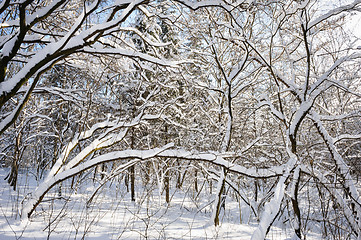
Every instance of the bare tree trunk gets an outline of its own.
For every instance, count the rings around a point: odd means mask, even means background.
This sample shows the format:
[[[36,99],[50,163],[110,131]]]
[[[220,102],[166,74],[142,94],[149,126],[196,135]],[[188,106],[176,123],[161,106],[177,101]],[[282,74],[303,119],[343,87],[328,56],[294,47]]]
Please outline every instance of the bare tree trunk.
[[[197,177],[198,171],[199,170],[195,169],[194,178],[194,189],[197,194],[199,190],[198,188],[198,184]]]
[[[151,162],[149,161],[145,163],[146,169],[145,168],[144,184],[145,188],[147,186],[150,180],[151,171],[152,165],[151,167]]]
[[[127,192],[129,192],[129,172],[125,174],[124,183],[126,187]]]
[[[180,164],[178,160],[176,161],[178,172],[177,170],[178,175],[177,173],[177,179],[176,188],[179,189],[181,188],[182,184],[182,174]]]
[[[14,158],[12,162],[10,173],[6,176],[4,180],[8,180],[8,184],[9,183],[11,187],[12,185],[14,192],[16,189],[17,180],[18,172],[18,157],[16,156],[14,156]],[[17,153],[14,154],[17,155]]]
[[[297,237],[301,239],[302,235],[301,234],[301,214],[299,206],[298,198],[298,194],[300,178],[300,174],[299,169],[295,175],[299,174],[297,175],[299,176],[294,176],[296,183],[295,181],[295,186],[293,196],[291,199],[292,204],[296,220],[295,223],[295,233],[297,236]]]
[[[131,189],[131,201],[133,201],[134,203],[135,199],[135,166],[133,166],[135,165],[131,166],[129,170],[130,170],[130,184],[131,186],[130,185]]]
[[[170,186],[169,177],[170,179],[169,175],[169,171],[166,170],[164,178],[164,183],[166,198],[166,202],[169,203],[170,201],[170,188],[169,184]]]
[[[294,177],[294,182],[295,180],[294,187],[294,191],[291,198],[292,206],[294,211],[295,219],[295,224],[294,228],[296,236],[300,239],[302,239],[301,228],[301,214],[299,206],[298,198],[298,194],[300,178],[300,171],[298,168],[295,170]],[[291,146],[291,150],[296,156],[297,150],[297,144],[296,137],[295,137],[291,135],[288,137],[290,138]]]
[[[258,200],[258,181],[259,180],[255,179],[255,200],[256,204]]]
[[[219,225],[220,221],[219,216],[222,209],[226,210],[225,209],[225,188],[226,180],[225,182],[226,175],[227,173],[225,169],[223,169],[223,172],[219,179],[220,182],[221,181],[220,185],[221,184],[219,189],[217,189],[218,191],[216,199],[216,207],[214,215],[214,225],[217,226]]]
[[[21,132],[19,132],[16,138],[15,146],[15,150],[13,159],[10,172],[5,178],[4,180],[8,180],[8,183],[12,186],[14,191],[16,190],[18,173],[18,163],[21,156],[20,150]]]
[[[133,164],[129,169],[130,174],[130,178],[131,196],[131,201],[135,202],[135,167]],[[135,137],[134,134],[134,130],[135,129],[131,128],[130,137],[130,145],[131,149],[134,149],[134,141]],[[132,115],[133,119],[135,116],[135,106],[133,102]]]

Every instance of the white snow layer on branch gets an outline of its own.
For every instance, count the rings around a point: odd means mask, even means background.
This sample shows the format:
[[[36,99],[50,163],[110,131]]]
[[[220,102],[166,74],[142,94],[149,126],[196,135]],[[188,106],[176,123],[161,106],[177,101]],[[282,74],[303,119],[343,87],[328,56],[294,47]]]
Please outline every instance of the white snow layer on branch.
[[[23,97],[19,102],[17,106],[12,111],[7,117],[0,121],[0,132],[4,131],[4,130],[16,117],[24,106],[26,104],[27,98],[31,93],[32,87],[29,87],[26,91],[24,96]],[[40,72],[49,67],[53,62],[51,61],[44,65],[36,74],[38,78]],[[2,86],[0,82],[0,90]],[[1,92],[0,94],[1,96]]]
[[[11,122],[16,116],[16,115],[22,106],[23,106],[25,99],[22,99],[21,101],[11,113],[3,119],[0,123],[0,132],[2,132]],[[28,94],[28,93],[29,92],[25,93]]]
[[[110,48],[106,48],[98,47],[92,46],[94,47],[86,47],[84,48],[84,52],[88,53],[101,54],[107,54],[120,55],[128,57],[133,57],[141,59],[146,61],[164,66],[175,67],[180,64],[185,62],[183,61],[170,61],[166,59],[162,59],[154,57],[148,54],[146,54],[133,50],[128,49]]]
[[[286,120],[285,119],[285,117],[283,113],[277,110],[274,106],[270,101],[269,99],[261,99],[257,106],[258,107],[267,106],[269,107],[272,114],[277,118],[282,121]]]
[[[350,169],[337,150],[334,143],[334,139],[330,136],[324,127],[317,113],[311,110],[310,114],[312,119],[316,125],[318,130],[322,136],[329,150],[333,157],[337,167],[337,169],[343,178],[345,190],[351,195],[351,201],[354,201],[358,216],[361,220],[361,205],[360,207],[361,199],[359,193],[353,181],[353,179],[350,175]],[[359,221],[359,229],[361,229],[361,221]]]
[[[300,124],[302,120],[310,109],[312,107],[313,103],[312,101],[304,101],[306,102],[302,102],[295,114],[294,117],[294,118],[289,128],[289,134],[295,136],[296,132],[296,127]]]
[[[325,82],[332,72],[339,66],[344,62],[355,57],[354,53],[353,55],[343,57],[334,62],[334,64],[323,74],[319,77],[315,83],[310,86],[310,95],[311,99],[313,99],[317,97],[320,93],[324,91],[327,86],[324,86],[324,87],[320,89],[319,86],[324,82]]]
[[[52,2],[47,6],[38,10],[32,14],[27,16],[26,19],[26,24],[28,25],[32,25],[36,19],[40,19],[47,15],[50,12],[58,5],[64,3],[64,0],[57,0]]]
[[[344,193],[340,193],[337,189],[338,188],[331,187],[327,187],[328,186],[332,186],[335,184],[325,177],[325,175],[320,172],[316,169],[314,169],[310,170],[305,167],[307,166],[302,166],[302,171],[307,173],[315,178],[321,183],[323,184],[336,201],[341,207],[344,213],[347,220],[350,224],[353,230],[361,234],[361,229],[356,220],[355,219],[356,216],[353,214],[350,208],[348,203],[347,203],[342,195]]]
[[[75,22],[76,22],[68,33],[57,42],[50,43],[42,49],[37,52],[20,71],[11,78],[1,83],[0,84],[0,96],[13,90],[21,81],[27,77],[32,68],[36,68],[40,63],[44,59],[55,54],[63,53],[68,50],[75,49],[81,50],[85,46],[87,42],[91,42],[95,40],[94,38],[103,31],[115,28],[122,22],[123,22],[128,15],[134,8],[138,4],[142,3],[143,0],[137,0],[131,2],[127,8],[123,10],[121,15],[117,18],[111,21],[95,25],[88,29],[81,32],[77,35],[75,35],[82,22],[85,13],[81,14]],[[113,49],[109,49],[93,48],[87,47],[87,50],[92,53],[96,53],[119,54],[130,57],[136,57],[165,66],[176,65],[177,63],[159,59],[151,56],[134,51],[122,49],[117,50]],[[8,41],[0,54],[3,55],[9,54],[4,49],[12,49],[8,44],[15,44],[16,36],[14,36],[12,40]],[[96,5],[93,4],[88,11],[95,9]]]
[[[119,30],[124,31],[131,31],[135,33],[141,38],[149,44],[156,47],[165,47],[170,45],[173,43],[169,42],[164,43],[162,42],[155,42],[153,41],[147,37],[137,29],[133,27],[120,27]]]
[[[37,52],[21,70],[11,78],[1,83],[0,84],[0,96],[7,92],[11,92],[16,86],[20,82],[27,77],[29,73],[32,69],[37,67],[41,61],[61,50],[78,46],[82,46],[84,43],[84,41],[78,41],[77,37],[72,36],[73,32],[78,28],[78,25],[74,25],[70,31],[68,32],[66,36],[62,38],[57,42],[49,44],[45,47]],[[9,42],[3,47],[9,51],[14,48],[6,45],[10,44]],[[2,52],[2,55],[10,54],[6,52]],[[80,23],[79,18],[76,22]]]
[[[5,6],[6,1],[4,0],[0,3],[0,9]]]
[[[355,0],[355,1],[349,4],[333,9],[328,12],[327,13],[320,16],[314,20],[310,22],[307,26],[308,29],[310,29],[321,22],[331,17],[339,14],[345,11],[351,10],[361,3],[361,0]]]
[[[221,146],[222,152],[226,152],[228,148],[228,147],[230,144],[231,138],[232,122],[232,118],[229,112],[227,118],[227,123],[225,135]]]
[[[320,120],[323,121],[335,121],[342,120],[355,117],[359,117],[361,112],[361,109],[357,109],[357,110],[349,112],[349,113],[337,115],[319,115]]]
[[[176,1],[185,5],[193,10],[196,10],[200,8],[207,7],[221,7],[228,11],[232,11],[233,10],[238,6],[245,3],[242,0],[233,2],[232,4],[222,0],[206,0],[196,1],[182,0],[178,0]]]
[[[333,142],[335,143],[340,141],[350,139],[357,140],[361,140],[361,134],[354,135],[350,134],[343,134],[338,136],[334,138],[333,137]]]
[[[227,170],[247,176],[255,178],[267,178],[274,177],[282,175],[283,171],[286,166],[286,164],[279,166],[268,168],[261,169],[253,167],[251,168],[247,168],[237,164],[231,162],[224,159],[224,157],[231,157],[231,155],[227,153],[226,155],[214,153],[195,153],[188,151],[180,149],[169,149],[171,150],[166,150],[157,155],[161,157],[178,158],[188,160],[196,160],[208,162],[213,163],[213,164],[227,168]]]
[[[99,156],[84,162],[81,161],[80,155],[83,157],[90,153],[90,150],[84,151],[84,150],[75,157],[66,165],[58,171],[63,163],[61,158],[59,158],[52,170],[46,178],[31,195],[24,205],[22,212],[23,217],[27,216],[33,209],[36,204],[40,202],[44,195],[56,184],[83,171],[102,163],[124,159],[132,159],[147,160],[153,157],[159,157],[176,158],[188,160],[196,160],[209,162],[221,166],[226,167],[228,170],[252,177],[260,177],[265,178],[278,176],[285,172],[285,169],[289,169],[289,163],[277,167],[266,169],[246,168],[228,161],[224,160],[222,156],[214,153],[192,153],[192,152],[180,149],[170,149],[174,144],[169,144],[161,148],[157,148],[149,150],[130,150],[116,151],[105,154]],[[75,143],[76,141],[69,146],[69,150]],[[68,154],[68,150],[66,150],[63,154]],[[86,137],[88,133],[87,133],[82,137]],[[230,157],[228,153],[226,157]]]
[[[140,122],[143,114],[141,113],[135,118],[130,122],[126,123],[118,120],[114,121],[106,121],[95,124],[88,130],[76,135],[70,143],[66,147],[59,157],[46,178],[51,178],[60,171],[64,164],[64,169],[62,170],[71,168],[86,158],[90,154],[97,149],[107,147],[121,140],[125,135],[127,131],[128,127],[136,125]],[[72,150],[78,145],[80,141],[87,139],[93,136],[94,132],[100,129],[103,129],[107,127],[107,131],[94,140],[68,163],[65,166],[65,162]],[[113,131],[118,128],[122,128],[126,128],[121,131],[114,134]]]
[[[23,206],[21,214],[23,218],[27,216],[33,209],[36,205],[42,198],[55,184],[86,170],[91,168],[99,164],[120,159],[140,159],[142,160],[151,158],[157,156],[161,152],[173,146],[173,144],[168,144],[160,148],[156,148],[148,150],[128,150],[111,152],[106,154],[101,155],[90,160],[80,164],[73,168],[69,168],[55,175],[56,176],[49,177],[40,184],[30,196]]]
[[[261,216],[261,220],[257,228],[254,232],[251,238],[253,240],[264,240],[266,236],[268,229],[280,210],[281,204],[284,196],[285,188],[285,182],[287,178],[286,176],[281,176],[281,177],[275,189],[274,196],[271,201],[265,204],[265,208]]]
[[[297,160],[296,156],[292,156],[288,162],[284,174],[280,178],[274,191],[274,197],[268,202],[265,205],[263,213],[262,213],[260,222],[257,228],[254,232],[251,238],[253,240],[264,240],[268,231],[268,229],[272,224],[280,209],[285,192],[286,185],[285,183],[295,165]]]

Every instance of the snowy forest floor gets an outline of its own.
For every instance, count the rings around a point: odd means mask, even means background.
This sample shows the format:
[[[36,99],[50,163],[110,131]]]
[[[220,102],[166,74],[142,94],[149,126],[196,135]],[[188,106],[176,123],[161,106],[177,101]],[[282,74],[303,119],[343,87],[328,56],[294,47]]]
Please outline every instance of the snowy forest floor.
[[[55,187],[46,197],[30,220],[21,220],[18,213],[21,209],[21,203],[25,195],[35,189],[37,182],[33,175],[23,173],[19,175],[17,191],[13,190],[4,179],[8,173],[8,169],[0,169],[0,240],[15,239],[146,239],[250,239],[257,225],[255,218],[250,216],[249,208],[228,197],[226,204],[226,211],[222,215],[222,221],[220,227],[214,227],[210,222],[212,212],[211,196],[204,194],[194,199],[190,190],[173,190],[170,204],[165,203],[164,197],[159,195],[159,191],[155,185],[153,189],[148,189],[137,188],[137,202],[132,202],[124,184],[124,180],[120,179],[116,182],[109,182],[94,199],[91,203],[87,202],[99,184],[91,180],[91,176],[83,176],[81,182],[76,191],[70,191],[71,180],[64,182],[59,196],[59,186]],[[293,234],[291,229],[283,225],[272,228],[266,239],[290,239]],[[319,234],[308,232],[307,239],[322,239]],[[242,213],[242,225],[240,221],[240,208]]]

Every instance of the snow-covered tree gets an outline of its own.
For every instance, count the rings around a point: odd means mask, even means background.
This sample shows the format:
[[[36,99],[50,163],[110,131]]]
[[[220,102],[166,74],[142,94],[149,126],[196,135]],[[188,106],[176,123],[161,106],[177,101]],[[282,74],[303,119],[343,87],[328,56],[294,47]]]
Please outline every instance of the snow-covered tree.
[[[51,189],[66,180],[96,169],[102,176],[94,194],[109,181],[129,170],[131,181],[131,200],[136,200],[134,184],[143,177],[145,185],[155,181],[161,193],[165,188],[167,204],[172,186],[194,186],[195,191],[210,193],[209,204],[213,203],[212,224],[221,224],[221,209],[229,207],[223,203],[234,195],[239,203],[246,204],[258,225],[251,239],[265,239],[272,226],[282,221],[294,231],[294,238],[305,238],[309,224],[320,226],[324,234],[337,232],[354,237],[361,235],[361,199],[358,185],[359,167],[353,166],[359,157],[360,147],[360,44],[347,29],[347,21],[352,13],[359,11],[361,1],[340,1],[325,10],[323,1],[207,1],[112,1],[108,0],[78,1],[4,1],[0,4],[1,27],[0,44],[0,159],[13,168],[9,175],[9,182],[15,187],[18,167],[28,166],[47,173],[36,189],[23,200],[22,217],[30,217]],[[204,177],[203,187],[198,189],[199,175]]]

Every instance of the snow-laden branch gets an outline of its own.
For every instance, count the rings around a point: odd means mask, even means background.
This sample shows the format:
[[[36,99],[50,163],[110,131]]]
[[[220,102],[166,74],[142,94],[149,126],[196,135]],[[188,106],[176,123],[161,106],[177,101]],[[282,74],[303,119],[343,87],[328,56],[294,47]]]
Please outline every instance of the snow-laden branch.
[[[228,153],[223,154],[219,153],[197,153],[189,151],[182,149],[171,149],[162,152],[157,156],[161,157],[176,158],[187,160],[192,160],[208,162],[225,168],[229,171],[253,178],[269,178],[278,176],[282,175],[283,172],[286,166],[286,164],[280,166],[276,166],[271,168],[247,168],[229,161],[225,160],[225,158],[229,158],[238,156],[238,154],[233,155]]]
[[[61,58],[61,56],[66,56],[72,53],[77,49],[82,48],[85,44],[84,39],[79,39],[79,37],[74,37],[75,32],[79,29],[85,18],[89,12],[83,12],[78,18],[75,23],[66,35],[56,42],[49,44],[42,49],[37,52],[34,55],[23,68],[12,77],[0,83],[0,99],[3,101],[14,95],[27,80],[40,69],[42,68],[50,62],[54,61]],[[7,50],[2,52],[1,59],[10,54],[11,53],[7,51],[14,51],[12,50],[16,44],[9,41],[3,48]],[[95,10],[97,6],[95,2],[90,9],[87,10],[91,12]],[[0,102],[1,107],[5,102]],[[8,46],[9,44],[13,44],[14,46]]]
[[[291,172],[294,168],[296,164],[297,160],[296,156],[294,154],[290,159],[286,165],[285,171],[279,179],[277,185],[274,190],[274,196],[270,201],[265,204],[264,210],[261,216],[260,222],[257,228],[254,232],[251,239],[254,240],[261,240],[265,239],[270,227],[274,221],[278,214],[280,210],[283,198],[284,198],[286,186],[286,181],[289,177]]]
[[[118,1],[108,9],[113,9],[105,22],[93,25],[84,31],[79,31],[83,27],[85,19],[93,12],[98,9],[100,1],[95,1],[90,5],[85,7],[82,13],[75,20],[70,30],[63,36],[59,36],[59,40],[55,42],[51,42],[42,48],[35,48],[34,52],[29,53],[29,58],[21,69],[9,78],[5,78],[5,71],[0,77],[0,108],[12,97],[17,94],[22,85],[43,69],[74,53],[85,52],[95,54],[104,54],[121,55],[126,57],[139,59],[163,66],[175,67],[184,62],[178,61],[170,61],[162,58],[158,58],[144,53],[138,52],[134,50],[124,49],[98,47],[94,46],[98,39],[114,31],[122,31],[119,28],[120,24],[125,21],[138,5],[144,3],[144,0],[136,0],[132,1]],[[13,56],[13,52],[19,42],[30,35],[20,36],[20,33],[16,33],[8,37],[0,53],[0,59],[5,66]],[[53,2],[46,7],[37,10],[34,14],[27,16],[27,21],[28,27],[48,16],[57,8],[65,2],[61,0],[58,0]],[[11,123],[7,119],[0,123],[2,133]],[[156,46],[165,46],[162,44],[152,43]],[[12,120],[16,118],[16,114],[12,114]],[[120,10],[122,10],[119,15],[115,14]],[[44,37],[50,33],[44,33]],[[15,109],[16,113],[19,110]]]
[[[21,14],[25,14],[25,8],[23,9],[20,5],[19,9],[20,13],[19,14],[19,19],[15,20],[18,23],[19,27],[14,35],[6,41],[2,48],[0,55],[0,60],[3,64],[7,65],[9,61],[16,53],[19,49],[21,43],[26,36],[26,32],[35,24],[39,21],[48,16],[56,9],[67,1],[64,0],[58,0],[53,2],[47,6],[37,11],[33,14],[29,16],[24,16],[24,20]],[[5,24],[5,28],[8,24]],[[24,11],[24,13],[21,12]]]
[[[253,80],[245,82],[240,83],[242,84],[236,85],[233,89],[231,93],[231,98],[235,98],[243,91],[253,85],[254,85],[257,80],[258,79],[253,79]]]
[[[26,25],[29,27],[40,21],[48,16],[60,6],[66,2],[66,0],[55,0],[57,1],[52,1],[49,5],[36,11],[30,15],[29,14],[26,18]]]
[[[349,118],[360,117],[361,109],[357,109],[359,110],[352,111],[346,114],[334,115],[319,115],[320,120],[323,121],[337,121],[347,119]]]
[[[10,2],[10,0],[3,0],[0,4],[0,14],[6,9]]]
[[[121,31],[125,31],[129,32],[130,31],[135,33],[142,39],[149,44],[156,47],[165,47],[170,45],[173,43],[169,42],[164,43],[162,42],[154,42],[154,41],[150,39],[137,29],[133,27],[121,27],[117,29]]]
[[[333,199],[339,204],[343,211],[344,215],[349,223],[353,231],[359,235],[361,234],[361,225],[357,223],[357,222],[356,218],[360,216],[360,214],[355,215],[350,208],[348,203],[344,198],[337,188],[332,187],[328,187],[334,185],[334,183],[329,181],[330,180],[326,178],[324,174],[322,174],[319,170],[315,169],[310,170],[308,169],[304,166],[302,166],[302,171],[306,173],[316,179],[326,190],[334,197]]]
[[[154,57],[148,54],[146,54],[133,50],[128,49],[112,48],[107,48],[92,46],[94,47],[86,47],[81,50],[82,52],[96,54],[118,55],[124,56],[132,58],[138,58],[142,60],[157,64],[163,66],[176,67],[180,64],[187,62],[185,61],[170,61],[166,59],[162,59]]]
[[[106,136],[102,135],[106,139],[102,142],[102,138],[100,137],[95,140],[70,161],[64,165],[63,158],[70,153],[71,149],[78,143],[78,140],[73,140],[58,159],[54,166],[45,179],[31,195],[31,197],[26,202],[22,211],[22,216],[30,216],[47,192],[56,184],[83,171],[102,163],[121,160],[124,159],[132,159],[147,160],[154,157],[158,157],[175,158],[184,160],[205,161],[223,167],[228,171],[237,173],[254,178],[267,178],[281,176],[290,165],[289,163],[276,167],[266,169],[246,168],[226,160],[222,157],[232,157],[229,153],[225,155],[224,154],[206,153],[196,153],[180,149],[169,149],[174,145],[170,144],[163,147],[150,150],[131,150],[115,151],[101,155],[86,161],[82,161],[95,149],[99,149],[99,145],[112,144],[115,140],[114,135]],[[102,123],[80,136],[79,139],[87,138],[98,127],[105,127],[106,123]],[[124,137],[124,133],[122,134],[118,134],[120,138]]]
[[[269,99],[260,99],[259,104],[258,102],[257,108],[264,107],[262,106],[267,106],[269,107],[272,114],[278,119],[283,122],[285,122],[286,118],[285,118],[284,114],[277,110],[274,106],[270,101]]]
[[[124,138],[129,128],[138,124],[143,120],[148,119],[143,117],[143,112],[142,112],[137,116],[130,122],[118,121],[120,120],[112,121],[106,121],[98,123],[94,125],[88,130],[76,135],[73,139],[65,148],[58,158],[56,162],[48,174],[47,179],[52,177],[61,171],[72,168],[77,165],[93,152],[99,149],[111,146],[120,141]],[[67,163],[65,164],[66,161],[73,150],[80,142],[89,138],[99,129],[105,129],[107,130],[89,144],[79,153]],[[148,116],[149,118],[153,119],[154,116]],[[122,130],[114,131],[118,129]]]
[[[361,198],[359,193],[356,187],[350,174],[350,168],[339,153],[336,148],[334,143],[334,139],[332,138],[324,127],[317,113],[313,111],[310,112],[310,117],[313,121],[319,133],[323,139],[325,143],[331,154],[336,166],[337,166],[337,170],[341,176],[346,194],[350,197],[356,208],[358,217],[361,219]],[[361,230],[361,220],[359,223]]]
[[[343,134],[338,136],[334,138],[333,137],[333,142],[334,144],[340,141],[345,140],[361,140],[361,134],[354,135],[350,134]]]
[[[310,91],[309,95],[313,98],[317,97],[325,88],[326,87],[324,87],[320,89],[321,84],[325,82],[334,70],[338,67],[343,63],[351,58],[351,56],[345,56],[335,61],[335,63],[323,74],[319,77],[315,83],[310,86]]]
[[[253,45],[252,43],[248,42],[246,43],[254,50],[251,54],[252,58],[256,60],[261,66],[266,68],[271,74],[275,79],[275,80],[280,82],[286,86],[290,92],[298,98],[301,99],[302,93],[299,86],[295,83],[294,79],[289,79],[282,75],[282,73],[278,71],[272,65],[272,64],[267,61],[262,55]]]
[[[37,83],[38,79],[39,79],[41,74],[49,68],[53,63],[54,62],[48,62],[48,63],[44,65],[42,69],[38,72],[33,81],[31,85],[26,91],[24,96],[12,112],[3,119],[1,120],[0,125],[0,135],[14,122],[26,104],[29,99],[31,94]],[[1,88],[1,84],[0,82],[0,86]]]
[[[335,16],[343,12],[352,10],[358,7],[359,4],[361,4],[361,0],[355,0],[355,1],[351,3],[331,10],[324,14],[313,20],[307,24],[307,30],[308,30],[320,23],[333,16]]]
[[[127,159],[135,159],[144,160],[149,159],[155,157],[165,150],[173,146],[173,144],[167,144],[165,146],[148,150],[128,150],[111,152],[106,154],[101,155],[71,168],[68,168],[61,172],[51,177],[46,178],[28,197],[22,209],[21,214],[22,217],[30,217],[32,213],[41,201],[45,195],[53,186],[62,181],[78,174],[84,171],[102,163],[118,160]],[[126,167],[130,164],[125,164]]]
[[[203,0],[199,1],[181,0],[175,0],[178,2],[184,5],[193,10],[196,10],[201,8],[210,7],[220,7],[230,12],[231,11],[237,8],[242,9],[246,9],[250,6],[249,5],[246,1],[240,0],[235,1],[231,3],[223,0]]]
[[[298,129],[303,120],[313,105],[313,101],[303,101],[300,105],[295,114],[294,113],[294,118],[289,128],[289,134],[293,136],[296,136],[297,132]]]
[[[76,103],[78,103],[82,101],[85,101],[85,99],[81,98],[78,94],[78,93],[86,91],[86,89],[65,89],[57,87],[37,87],[33,89],[32,93],[47,93],[55,95],[59,97],[65,101],[70,101]],[[27,87],[23,87],[17,92],[19,93],[23,93],[27,92],[29,88]]]

